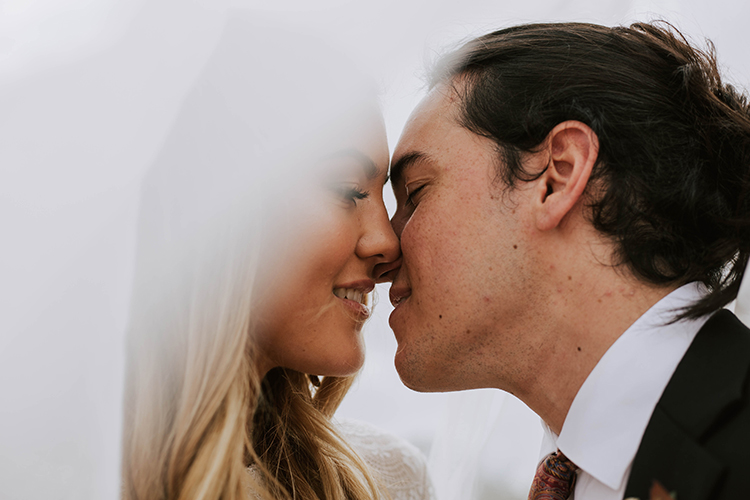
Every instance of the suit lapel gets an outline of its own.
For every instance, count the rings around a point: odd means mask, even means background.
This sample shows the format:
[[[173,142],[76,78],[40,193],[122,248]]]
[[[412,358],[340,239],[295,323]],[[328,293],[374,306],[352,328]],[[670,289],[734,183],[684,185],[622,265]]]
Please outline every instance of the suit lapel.
[[[666,413],[683,427],[686,432],[697,439],[702,439],[706,433],[711,431],[718,418],[727,406],[743,397],[743,391],[750,363],[750,337],[745,326],[728,310],[720,310],[710,319],[699,332],[676,370],[659,403]]]
[[[634,460],[625,494],[625,498],[634,497],[644,500],[649,499],[649,491],[654,480],[659,481],[668,491],[677,493],[676,500],[701,500],[707,498],[715,486],[724,467],[689,436],[669,417],[657,406],[642,440],[641,445]]]
[[[733,403],[741,398],[750,363],[750,338],[745,327],[728,311],[718,311],[701,329],[677,368],[653,414],[633,463],[625,497],[649,498],[648,492],[654,479],[660,481],[668,491],[676,491],[678,500],[701,500],[709,497],[724,469],[724,465],[711,455],[701,444],[724,419],[731,418],[728,410]]]

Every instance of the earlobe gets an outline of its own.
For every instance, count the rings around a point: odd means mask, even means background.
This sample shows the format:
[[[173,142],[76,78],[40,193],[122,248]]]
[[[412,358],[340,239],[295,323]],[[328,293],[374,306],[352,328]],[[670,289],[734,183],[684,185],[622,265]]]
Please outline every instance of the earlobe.
[[[537,180],[536,226],[541,232],[557,228],[582,197],[587,185],[598,156],[598,138],[591,128],[579,121],[567,121],[557,125],[548,135],[542,153],[549,159],[546,169]]]

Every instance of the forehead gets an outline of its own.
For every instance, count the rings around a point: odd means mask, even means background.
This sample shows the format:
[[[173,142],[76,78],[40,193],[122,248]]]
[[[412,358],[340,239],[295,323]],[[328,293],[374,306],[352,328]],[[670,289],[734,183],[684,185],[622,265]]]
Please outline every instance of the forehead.
[[[434,148],[445,140],[451,129],[457,126],[454,118],[456,114],[455,91],[443,85],[434,88],[415,108],[408,119],[394,152],[391,170],[391,179],[394,186],[401,181],[406,169],[412,165],[416,159],[423,159],[435,154]]]
[[[385,124],[382,114],[378,108],[374,106],[362,107],[347,112],[334,124],[321,123],[326,117],[318,117],[318,122],[312,124],[311,129],[325,129],[325,138],[315,137],[315,140],[319,142],[323,139],[322,145],[331,151],[355,148],[365,153],[377,162],[383,160],[384,153],[386,162],[388,157]]]
[[[457,119],[458,113],[458,97],[456,92],[450,85],[442,84],[437,86],[419,103],[410,116],[408,120],[398,146],[400,148],[405,148],[423,143],[428,140],[438,138],[439,134],[444,134],[454,127],[459,127]]]
[[[444,170],[462,169],[472,164],[493,161],[496,155],[494,144],[490,139],[477,135],[460,124],[460,103],[458,94],[452,84],[441,84],[433,89],[420,103],[411,114],[394,153],[391,174],[394,185],[402,182],[405,174],[413,165],[426,163]]]
[[[359,172],[366,174],[366,178],[383,180],[386,175],[389,162],[389,154],[383,118],[378,109],[358,110],[356,115],[348,116],[329,125],[323,130],[313,130],[301,145],[297,144],[286,153],[282,150],[281,155],[285,165],[289,165],[290,173],[299,183],[302,188],[322,176],[334,178]]]

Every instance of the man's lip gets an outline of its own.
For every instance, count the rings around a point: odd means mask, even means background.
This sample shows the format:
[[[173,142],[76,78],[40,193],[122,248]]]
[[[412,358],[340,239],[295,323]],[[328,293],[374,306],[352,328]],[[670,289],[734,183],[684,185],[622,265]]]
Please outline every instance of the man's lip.
[[[370,293],[375,287],[375,281],[368,279],[364,279],[336,285],[335,284],[334,289],[338,288],[347,289],[352,289],[364,292],[365,293]]]
[[[392,286],[389,292],[389,297],[390,301],[395,308],[405,299],[411,295],[411,289],[407,287],[399,286]]]

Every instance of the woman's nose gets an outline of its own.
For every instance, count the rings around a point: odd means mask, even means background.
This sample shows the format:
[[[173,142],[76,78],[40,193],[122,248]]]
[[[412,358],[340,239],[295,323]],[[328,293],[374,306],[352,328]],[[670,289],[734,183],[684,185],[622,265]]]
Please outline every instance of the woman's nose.
[[[381,200],[372,212],[364,214],[362,219],[363,231],[358,243],[356,251],[360,258],[372,261],[373,277],[377,280],[397,267],[400,260],[400,243],[390,223],[386,209]]]

